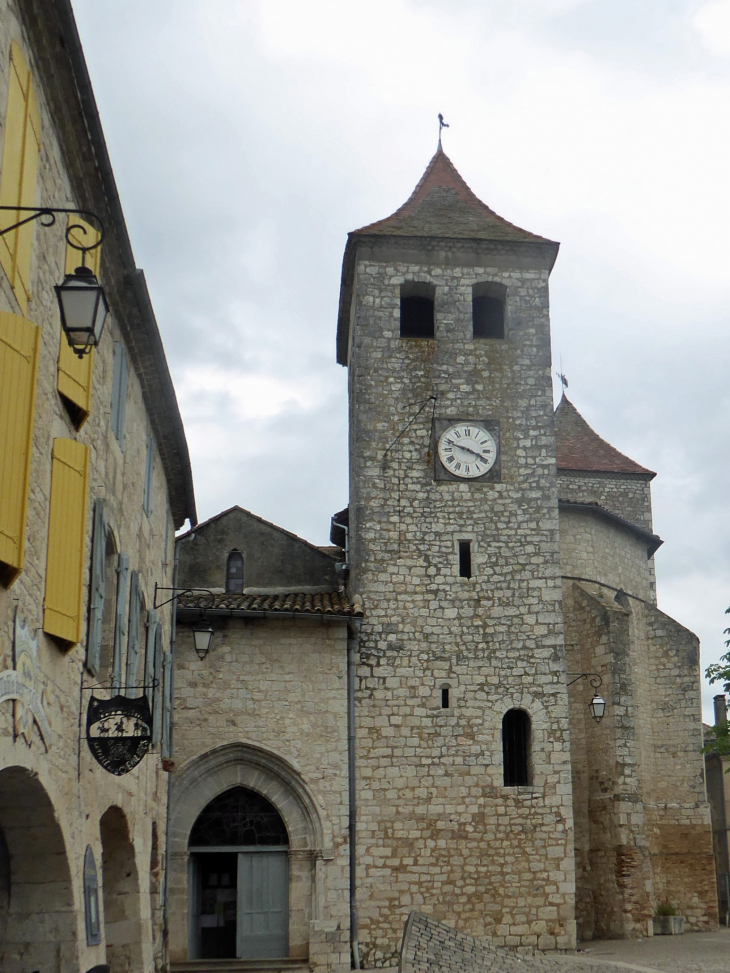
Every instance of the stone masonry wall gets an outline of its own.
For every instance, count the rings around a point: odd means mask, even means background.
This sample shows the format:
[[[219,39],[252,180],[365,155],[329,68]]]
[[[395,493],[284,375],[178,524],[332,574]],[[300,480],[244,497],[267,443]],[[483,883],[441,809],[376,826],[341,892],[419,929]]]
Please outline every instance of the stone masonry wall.
[[[647,558],[647,543],[630,532],[587,511],[562,508],[560,515],[561,567],[564,578],[576,578],[588,581],[599,581],[606,585],[623,590],[626,594],[648,602],[656,602],[656,590],[653,558]]]
[[[606,509],[648,531],[652,531],[651,487],[649,478],[644,474],[585,472],[558,470],[558,492],[561,500],[571,500],[577,502],[598,503]]]
[[[358,899],[361,954],[367,966],[393,962],[404,917],[416,906],[470,934],[491,936],[499,943],[565,947],[574,944],[572,812],[558,557],[558,527],[550,369],[547,260],[531,251],[485,244],[476,253],[441,240],[416,242],[422,253],[405,258],[374,245],[358,262],[350,366],[351,466],[351,592],[364,598],[357,706],[358,788]],[[501,481],[490,483],[433,481],[432,418],[492,419],[501,423]],[[503,787],[501,728],[504,712],[515,707],[528,711],[532,721],[532,778],[529,787]],[[472,340],[470,287],[479,280],[496,280],[507,286],[507,323],[505,340]],[[407,279],[435,284],[436,340],[399,338],[399,287]],[[472,540],[473,578],[459,577],[458,540]],[[441,688],[450,687],[452,706],[441,709]]]
[[[269,754],[274,768],[283,760],[313,797],[326,841],[318,860],[297,851],[290,862],[290,956],[310,959],[324,969],[342,968],[342,951],[346,954],[345,968],[349,968],[349,906],[346,677],[347,669],[346,622],[309,619],[228,618],[215,620],[215,637],[210,654],[201,661],[194,652],[190,628],[179,624],[175,653],[175,681],[173,817],[180,812],[175,783],[197,759],[204,771],[206,759],[225,746],[241,742],[258,748],[264,769]],[[173,961],[188,959],[188,901],[187,834],[179,836],[183,850],[170,867],[170,954]],[[203,799],[193,792],[182,799],[197,805],[193,818],[216,793],[215,783]],[[205,774],[201,772],[201,793],[205,787]],[[286,811],[279,808],[286,822]]]
[[[114,340],[122,340],[114,316],[110,316],[95,356],[90,417],[77,432],[56,389],[61,329],[53,286],[64,278],[65,241],[61,225],[46,230],[36,223],[32,270],[33,297],[26,316],[41,327],[24,569],[9,590],[0,586],[0,670],[11,669],[14,615],[29,626],[39,645],[37,691],[45,692],[53,736],[47,753],[35,725],[30,746],[13,732],[13,710],[20,705],[9,700],[0,705],[0,769],[16,767],[43,786],[60,826],[71,875],[78,952],[67,969],[86,969],[105,960],[104,923],[100,946],[86,946],[83,905],[83,865],[86,846],[91,845],[101,882],[102,849],[99,820],[111,805],[122,810],[136,857],[142,937],[141,954],[145,973],[161,963],[165,952],[160,939],[153,940],[152,919],[159,920],[160,901],[149,893],[153,829],[164,848],[167,775],[162,772],[158,747],[128,775],[114,778],[93,759],[80,732],[91,692],[83,687],[110,682],[106,670],[95,680],[84,670],[86,626],[80,643],[66,650],[42,632],[53,438],[62,437],[79,441],[90,446],[89,486],[84,558],[84,578],[89,576],[94,497],[104,497],[118,549],[130,555],[130,567],[140,572],[146,607],[151,607],[155,582],[171,585],[174,530],[169,517],[167,487],[157,451],[155,455],[151,517],[142,512],[142,497],[147,439],[150,429],[138,378],[130,369],[125,449],[122,453],[109,427]],[[76,206],[54,133],[54,124],[41,86],[36,86],[43,136],[38,178],[37,201],[43,205]],[[3,118],[7,101],[10,42],[18,41],[37,79],[36,64],[13,3],[1,2],[0,7],[0,112]],[[0,308],[18,314],[20,309],[4,273],[0,271]],[[170,626],[169,609],[161,612],[164,645],[168,645]],[[1,955],[0,967],[11,973],[21,958]],[[88,590],[85,584],[83,612],[86,619]]]
[[[642,759],[646,768],[646,813],[654,888],[657,901],[671,900],[685,918],[686,928],[699,930],[716,928],[718,921],[716,884],[709,805],[705,793],[700,688],[699,643],[695,635],[658,609],[647,606],[645,614],[646,648],[646,677],[641,690],[642,700],[651,700],[650,724],[652,737],[645,733]]]

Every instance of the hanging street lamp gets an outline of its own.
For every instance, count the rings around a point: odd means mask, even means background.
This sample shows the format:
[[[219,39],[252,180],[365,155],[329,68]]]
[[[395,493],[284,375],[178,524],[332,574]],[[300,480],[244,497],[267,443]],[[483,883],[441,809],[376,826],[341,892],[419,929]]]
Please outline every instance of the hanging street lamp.
[[[212,609],[215,603],[215,594],[208,589],[202,588],[183,588],[165,587],[155,584],[153,608],[158,609],[174,601],[173,611],[177,609],[177,599],[188,594],[195,595],[198,600],[196,607],[200,608],[199,620],[192,626],[193,646],[196,653],[201,661],[205,659],[210,652],[214,631],[206,615],[206,611]],[[163,591],[172,591],[172,595],[164,601],[158,601],[158,593]]]
[[[192,628],[195,651],[201,661],[205,659],[210,650],[214,631],[210,623],[206,621],[205,615],[201,612],[201,618]]]
[[[70,346],[78,357],[82,358],[99,344],[105,321],[109,311],[108,303],[103,288],[91,270],[82,264],[73,274],[67,274],[62,284],[54,286],[59,306],[62,326]]]
[[[594,691],[593,697],[588,704],[588,709],[591,716],[596,723],[600,723],[605,713],[606,705],[606,701],[598,691],[602,683],[602,677],[596,673],[567,673],[568,677],[574,677],[567,683],[567,687],[571,686],[580,679],[587,679]]]
[[[589,710],[593,719],[599,724],[604,715],[606,705],[605,701],[600,694],[596,693],[591,701],[588,705]]]
[[[73,231],[86,235],[88,228],[80,223],[69,222],[65,232],[67,245],[81,252],[81,266],[72,274],[67,274],[62,284],[55,286],[63,330],[74,353],[81,359],[99,344],[109,307],[103,288],[92,271],[86,265],[86,254],[98,248],[102,243],[104,232],[102,221],[97,215],[89,211],[65,208],[0,206],[0,210],[16,213],[16,222],[0,230],[0,237],[36,220],[45,228],[55,225],[57,214],[77,215],[90,219],[98,234],[98,239],[86,246],[74,238]],[[30,214],[21,219],[17,219],[22,213]]]

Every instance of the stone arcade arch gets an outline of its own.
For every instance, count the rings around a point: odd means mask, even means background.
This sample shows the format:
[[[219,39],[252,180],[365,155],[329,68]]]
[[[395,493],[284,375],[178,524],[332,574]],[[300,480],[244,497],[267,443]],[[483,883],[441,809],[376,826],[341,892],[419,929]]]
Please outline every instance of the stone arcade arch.
[[[49,796],[37,778],[24,768],[12,767],[0,771],[0,935],[0,969],[5,973],[21,973],[26,970],[69,971],[78,969],[77,923],[71,878],[64,839]]]
[[[125,813],[118,807],[112,804],[106,811],[100,821],[102,848],[103,906],[107,959],[111,973],[141,970],[143,966],[139,884],[134,847],[131,841]]]
[[[318,892],[318,861],[332,856],[332,837],[324,828],[321,815],[312,795],[296,770],[279,755],[248,744],[236,743],[220,747],[190,761],[171,781],[169,829],[168,833],[170,958],[172,962],[181,962],[191,958],[189,928],[192,901],[189,892],[191,866],[188,845],[190,834],[199,815],[214,798],[235,787],[243,787],[259,794],[272,804],[283,820],[289,837],[289,957],[306,958],[309,954],[309,923],[322,915]]]

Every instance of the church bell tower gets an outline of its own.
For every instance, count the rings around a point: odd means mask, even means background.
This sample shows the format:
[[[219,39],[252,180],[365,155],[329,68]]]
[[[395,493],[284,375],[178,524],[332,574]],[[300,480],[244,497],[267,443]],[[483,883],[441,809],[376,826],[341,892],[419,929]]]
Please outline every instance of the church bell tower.
[[[394,961],[407,912],[415,908],[473,935],[488,935],[498,944],[567,948],[575,946],[573,820],[558,538],[558,510],[551,374],[548,280],[559,245],[509,223],[479,201],[440,147],[410,198],[394,215],[349,234],[344,260],[337,343],[338,361],[349,368],[350,450],[350,592],[364,600],[356,697],[357,897],[362,965],[388,965]]]

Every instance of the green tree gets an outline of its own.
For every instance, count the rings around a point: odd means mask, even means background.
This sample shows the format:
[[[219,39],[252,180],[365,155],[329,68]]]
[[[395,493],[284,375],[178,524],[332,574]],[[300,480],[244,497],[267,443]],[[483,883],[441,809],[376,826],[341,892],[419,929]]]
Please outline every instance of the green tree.
[[[713,738],[707,742],[703,749],[704,753],[716,753],[724,757],[730,757],[730,732],[727,721],[712,726]],[[717,682],[721,682],[725,693],[730,692],[730,651],[720,657],[719,661],[707,667],[705,675],[711,685]],[[730,628],[726,628],[723,634],[730,635]],[[730,637],[725,642],[726,647],[730,647]],[[725,613],[730,615],[730,606]],[[730,772],[729,765],[726,772]]]

